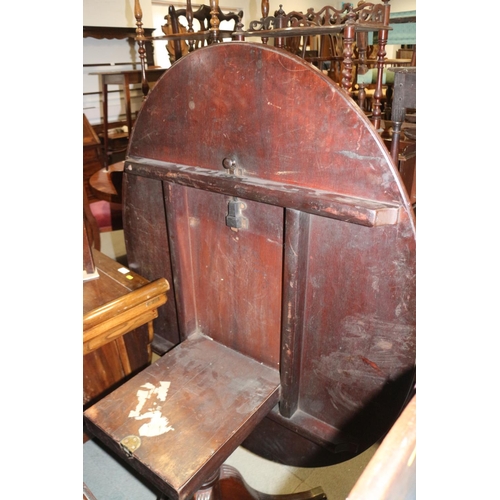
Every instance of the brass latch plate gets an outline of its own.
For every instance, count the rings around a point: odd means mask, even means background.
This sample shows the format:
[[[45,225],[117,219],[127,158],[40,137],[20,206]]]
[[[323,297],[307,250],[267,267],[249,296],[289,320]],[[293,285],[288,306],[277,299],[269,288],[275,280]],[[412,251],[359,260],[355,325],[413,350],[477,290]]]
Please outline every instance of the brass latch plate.
[[[134,452],[139,448],[141,444],[141,440],[138,436],[130,435],[120,440],[120,445],[127,455],[131,458]]]

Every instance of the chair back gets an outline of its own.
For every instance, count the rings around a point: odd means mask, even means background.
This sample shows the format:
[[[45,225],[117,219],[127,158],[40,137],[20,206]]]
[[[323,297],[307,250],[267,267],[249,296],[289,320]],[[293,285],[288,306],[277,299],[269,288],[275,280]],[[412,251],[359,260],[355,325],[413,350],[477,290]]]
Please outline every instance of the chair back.
[[[162,26],[162,30],[165,35],[170,35],[178,33],[186,33],[187,31],[186,27],[180,24],[179,24],[177,15],[173,6],[169,6],[169,13],[165,17],[167,22]],[[166,48],[169,54],[170,62],[172,63],[189,52],[189,48],[188,43],[184,40],[171,40],[167,42]]]
[[[175,9],[174,6],[169,6],[169,14],[165,17],[168,21],[162,29],[165,34],[180,33],[191,33],[199,31],[206,32],[212,27],[213,23],[212,7],[203,4],[195,11],[193,11],[190,0],[187,0],[187,8]],[[168,43],[167,49],[173,58],[172,61],[177,60],[191,51],[207,45],[211,40],[190,40],[189,43],[184,41],[172,41]],[[217,3],[215,11],[219,23],[224,21],[233,22],[231,29],[234,31],[243,16],[243,10],[237,13],[231,12],[224,14]]]

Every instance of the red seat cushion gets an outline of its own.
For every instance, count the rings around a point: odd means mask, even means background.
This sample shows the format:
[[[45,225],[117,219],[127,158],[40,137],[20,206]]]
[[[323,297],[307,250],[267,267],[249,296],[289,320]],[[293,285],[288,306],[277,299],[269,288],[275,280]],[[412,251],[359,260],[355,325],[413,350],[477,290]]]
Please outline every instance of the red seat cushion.
[[[90,206],[92,213],[96,219],[98,227],[101,232],[123,229],[122,216],[122,204],[112,203],[107,201],[101,200],[100,201],[92,202]]]

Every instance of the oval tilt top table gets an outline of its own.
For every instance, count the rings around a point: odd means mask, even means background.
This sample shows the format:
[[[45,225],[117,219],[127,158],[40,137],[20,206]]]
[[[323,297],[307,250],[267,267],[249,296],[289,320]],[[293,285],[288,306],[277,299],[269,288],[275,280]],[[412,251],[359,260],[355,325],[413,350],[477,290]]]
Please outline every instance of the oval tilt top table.
[[[378,441],[392,426],[411,397],[415,388],[416,300],[415,280],[416,252],[415,217],[400,175],[378,132],[347,92],[304,60],[285,51],[262,44],[238,41],[210,45],[183,56],[161,77],[144,102],[132,131],[123,175],[124,227],[130,268],[150,280],[163,276],[171,285],[164,315],[155,320],[155,331],[174,346],[156,362],[84,413],[90,430],[170,499],[220,499],[227,476],[223,463],[240,444],[266,458],[292,466],[314,467],[337,464],[356,456]],[[225,495],[225,499],[268,498]],[[323,498],[319,492],[301,498]]]

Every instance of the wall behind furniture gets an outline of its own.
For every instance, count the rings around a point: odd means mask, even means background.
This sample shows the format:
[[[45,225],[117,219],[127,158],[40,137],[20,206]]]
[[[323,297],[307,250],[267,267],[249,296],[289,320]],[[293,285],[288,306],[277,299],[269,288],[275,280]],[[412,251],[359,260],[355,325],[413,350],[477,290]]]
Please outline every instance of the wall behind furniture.
[[[102,124],[102,90],[98,76],[92,73],[117,70],[140,69],[140,64],[136,45],[133,40],[100,39],[90,38],[83,38],[83,111],[92,125]],[[134,15],[134,0],[83,0],[83,26],[136,27],[136,21]],[[178,0],[174,1],[162,0],[140,0],[143,16],[142,20],[144,28],[155,28],[154,36],[162,36],[161,25],[165,23],[164,17],[168,12],[168,6],[173,5],[177,8],[185,7],[186,3]],[[110,122],[125,121],[125,104],[122,89],[117,86],[108,86],[108,118]],[[246,18],[250,3],[257,4],[257,0],[218,0],[223,12],[243,10]],[[170,66],[164,42],[155,42],[155,64],[164,67]],[[131,91],[131,104],[133,115],[137,112],[142,103],[142,92],[138,84]],[[209,4],[209,0],[202,0],[197,3],[192,3],[194,10],[203,3]]]
[[[390,2],[391,8],[391,12],[399,12],[412,11],[416,11],[416,0],[391,0]]]
[[[99,77],[91,73],[106,71],[136,69],[139,60],[135,44],[132,40],[100,39],[83,37],[83,111],[92,125],[102,123],[102,96]],[[134,13],[134,0],[83,0],[83,26],[92,26],[125,27],[136,28]],[[122,94],[117,86],[109,86],[109,121],[117,121],[125,118],[125,106]],[[150,0],[142,0],[141,5],[144,27],[152,27],[152,5]],[[136,111],[140,104],[138,93],[133,91],[132,108]]]
[[[83,24],[87,26],[103,26],[126,27],[135,27],[134,8],[134,0],[83,0]],[[145,27],[152,27],[152,7],[151,0],[143,0],[140,2],[143,15],[143,23]]]
[[[402,12],[416,12],[416,0],[390,0],[391,9],[391,13]],[[397,52],[401,45],[387,45],[386,52],[386,57],[390,59],[392,58],[396,58]],[[389,35],[389,42],[390,40],[390,33]]]

